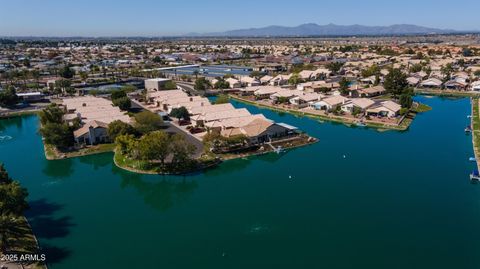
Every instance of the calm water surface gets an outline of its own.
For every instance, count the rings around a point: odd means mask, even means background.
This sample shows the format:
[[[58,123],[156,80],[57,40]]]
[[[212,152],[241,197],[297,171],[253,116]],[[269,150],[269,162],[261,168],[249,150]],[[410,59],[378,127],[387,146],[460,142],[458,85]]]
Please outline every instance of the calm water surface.
[[[276,113],[236,103],[236,107],[247,107],[252,113],[260,112],[277,121],[294,125],[321,140],[315,145],[290,151],[281,155],[271,154],[259,157],[225,162],[219,168],[188,177],[144,176],[122,171],[112,164],[112,153],[59,161],[45,161],[41,140],[37,133],[38,119],[33,116],[0,121],[0,136],[8,135],[13,139],[0,141],[0,157],[13,177],[19,180],[29,189],[31,207],[28,217],[42,246],[47,251],[51,269],[75,268],[404,268],[480,268],[480,185],[470,184],[468,175],[475,165],[467,161],[472,154],[471,138],[463,133],[470,112],[468,99],[447,99],[418,97],[422,101],[433,107],[432,111],[419,115],[408,132],[379,132],[369,129],[354,128]]]

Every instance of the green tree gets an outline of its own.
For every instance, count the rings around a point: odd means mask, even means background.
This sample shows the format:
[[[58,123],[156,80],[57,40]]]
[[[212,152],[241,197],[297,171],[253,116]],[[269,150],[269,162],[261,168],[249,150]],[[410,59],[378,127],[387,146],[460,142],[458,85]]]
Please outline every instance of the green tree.
[[[65,113],[64,110],[54,103],[52,103],[44,109],[43,110],[39,112],[40,122],[43,124],[51,123],[55,123],[59,124],[63,123],[63,117]]]
[[[135,153],[138,149],[137,144],[138,146],[138,142],[134,135],[130,134],[124,134],[122,135],[118,135],[115,139],[115,143],[117,147],[117,151],[118,150],[123,154],[125,154],[133,158],[136,158],[138,154]]]
[[[127,97],[126,90],[125,92],[122,88],[121,90],[118,90],[112,91],[111,95],[111,99],[113,100],[121,98]]]
[[[108,126],[107,132],[109,137],[112,141],[115,141],[118,136],[125,135],[136,135],[136,131],[134,127],[129,124],[119,120],[114,120],[116,121],[111,122]]]
[[[74,77],[75,73],[75,71],[74,70],[70,68],[71,67],[67,65],[60,69],[59,74],[62,77],[66,79],[70,79]]]
[[[289,79],[288,82],[291,85],[296,85],[303,82],[304,81],[302,79],[298,73],[293,73]]]
[[[349,89],[350,81],[348,80],[344,77],[342,77],[342,78],[339,82],[340,87],[339,90],[342,95],[348,95],[349,91],[348,91]]]
[[[170,136],[166,133],[162,131],[155,131],[157,132],[152,132],[143,136],[139,141],[138,145],[139,155],[142,160],[146,160],[150,161],[157,160],[161,162],[162,166],[165,166],[165,161],[168,156],[171,152],[170,146],[171,142]]]
[[[206,91],[206,90],[210,85],[210,84],[205,78],[201,77],[201,78],[196,79],[194,86],[194,89],[200,91]]]
[[[177,89],[177,86],[175,82],[173,81],[167,81],[164,85],[164,89],[166,90],[170,90]]]
[[[182,169],[187,167],[191,161],[191,157],[195,151],[195,146],[189,143],[185,140],[184,136],[179,134],[175,134],[171,139],[170,145],[171,149],[170,150],[172,154],[172,165],[178,169]]]
[[[215,104],[222,104],[229,103],[230,101],[229,96],[226,94],[219,94],[216,99],[215,102]]]
[[[395,97],[399,96],[400,95],[407,89],[408,85],[407,76],[399,69],[395,68],[391,69],[388,75],[387,74],[385,78],[384,85],[385,89]]]
[[[9,215],[21,216],[28,207],[28,203],[27,203],[26,199],[28,195],[28,191],[20,185],[19,181],[13,181],[10,183],[4,184],[0,184],[0,215],[4,216]]]
[[[217,78],[218,81],[214,84],[214,87],[217,89],[228,89],[230,86],[229,82],[226,81],[222,78]]]
[[[170,117],[171,116],[175,118],[186,120],[190,120],[190,115],[188,111],[185,107],[182,106],[182,107],[172,109],[170,113]]]
[[[120,97],[122,98],[112,99],[114,100],[112,102],[114,106],[118,106],[121,110],[125,111],[130,109],[131,107],[131,100],[127,97]]]
[[[161,129],[163,126],[163,121],[161,117],[157,114],[149,111],[144,111],[135,115],[135,124],[134,126],[137,131],[143,134],[144,134]]]
[[[326,67],[329,70],[333,73],[338,73],[341,69],[343,67],[344,63],[338,62],[331,62],[327,64]]]
[[[9,107],[13,106],[14,105],[18,102],[18,96],[16,95],[16,91],[14,87],[12,86],[10,86],[5,89],[6,90],[0,91],[0,106]]]
[[[410,94],[404,93],[400,96],[400,104],[402,108],[411,108],[411,107],[413,103],[412,96]]]
[[[380,74],[380,67],[378,65],[374,64],[369,67],[363,70],[362,71],[362,76],[364,77],[368,77]]]
[[[41,135],[44,137],[46,145],[47,144],[53,145],[60,149],[65,149],[73,145],[74,139],[73,133],[70,127],[65,123],[47,123],[43,124],[40,130]]]
[[[12,182],[13,181],[10,177],[6,169],[5,168],[3,163],[0,163],[0,184],[7,184]]]

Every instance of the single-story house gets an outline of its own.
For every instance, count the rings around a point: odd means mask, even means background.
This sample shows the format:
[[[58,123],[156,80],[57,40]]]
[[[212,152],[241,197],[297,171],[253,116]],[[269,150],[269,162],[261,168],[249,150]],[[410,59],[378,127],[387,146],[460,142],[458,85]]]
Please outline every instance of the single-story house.
[[[383,101],[376,104],[367,109],[367,115],[372,115],[392,118],[397,116],[399,114],[401,107],[400,105],[392,101],[388,100],[389,101]]]
[[[222,136],[229,137],[240,135],[244,135],[249,138],[249,142],[252,144],[260,144],[268,142],[276,138],[280,138],[288,135],[292,133],[295,129],[295,127],[282,124],[278,124],[268,120],[262,119],[255,119],[248,124],[244,126],[236,128],[225,129],[221,131]]]
[[[336,95],[338,96],[333,96],[323,99],[320,101],[313,104],[312,105],[313,108],[317,110],[333,110],[337,107],[345,104],[349,99],[340,95]]]
[[[372,100],[367,98],[354,98],[352,99],[351,99],[343,105],[341,107],[342,111],[349,112],[347,113],[352,113],[354,110],[354,108],[358,108],[360,111],[364,112],[370,107],[376,103]]]
[[[424,80],[420,83],[420,87],[427,88],[441,88],[442,84],[443,84],[441,80],[437,78],[429,78],[425,80]]]

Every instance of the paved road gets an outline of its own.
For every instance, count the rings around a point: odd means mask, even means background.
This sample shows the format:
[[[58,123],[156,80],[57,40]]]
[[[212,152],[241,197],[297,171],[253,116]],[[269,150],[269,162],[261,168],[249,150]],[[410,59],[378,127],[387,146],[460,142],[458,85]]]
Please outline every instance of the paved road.
[[[178,133],[184,135],[185,139],[191,144],[193,144],[196,148],[195,152],[193,157],[196,158],[200,157],[203,154],[204,148],[202,141],[195,137],[193,135],[179,127],[175,124],[171,122],[167,122],[168,128],[164,131],[169,132]]]

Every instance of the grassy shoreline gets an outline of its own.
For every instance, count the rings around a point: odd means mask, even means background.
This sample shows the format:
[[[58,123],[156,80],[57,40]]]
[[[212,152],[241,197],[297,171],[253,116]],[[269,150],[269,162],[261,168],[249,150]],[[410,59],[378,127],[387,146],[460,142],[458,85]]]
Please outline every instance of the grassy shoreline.
[[[290,114],[301,117],[305,116],[314,119],[324,120],[326,121],[340,123],[349,126],[356,124],[357,119],[347,119],[342,117],[321,115],[300,111],[293,109],[287,109],[279,107],[262,104],[249,100],[244,99],[234,95],[229,95],[231,99],[244,103],[251,105],[268,109],[273,111],[289,113]],[[413,119],[409,117],[414,117],[416,113],[414,112],[404,117],[404,118],[399,124],[395,125],[386,124],[378,123],[374,122],[364,121],[364,124],[368,127],[377,129],[382,130],[389,130],[404,131],[408,129]]]
[[[104,153],[107,152],[113,152],[116,145],[112,143],[106,144],[100,144],[79,149],[74,151],[62,152],[57,149],[52,145],[44,143],[44,148],[45,156],[47,160],[58,160],[85,156]]]
[[[479,172],[480,170],[480,162],[478,161],[480,156],[480,118],[479,103],[480,99],[476,98],[472,98],[471,101],[472,112],[471,115],[472,139],[472,141],[475,159],[477,160],[477,168]]]
[[[240,153],[213,154],[208,157],[203,159],[201,158],[195,161],[199,161],[199,166],[184,171],[174,172],[162,172],[155,168],[148,169],[144,168],[140,168],[146,163],[144,161],[132,160],[115,151],[114,160],[115,165],[120,168],[134,173],[150,175],[185,175],[205,170],[216,166],[222,162],[227,161],[272,153],[274,150],[265,145],[263,151],[252,151]],[[303,140],[296,144],[292,142],[292,140],[287,139],[284,141],[272,142],[276,146],[281,145],[285,149],[292,149],[311,145],[319,141],[318,139],[308,136],[308,139]]]
[[[417,94],[422,95],[436,96],[451,97],[480,97],[480,92],[463,91],[453,90],[432,89],[423,89],[415,88],[414,92]]]

